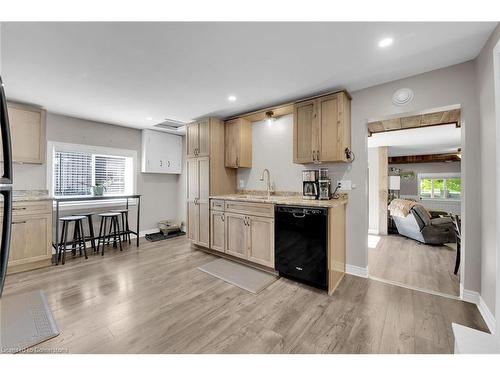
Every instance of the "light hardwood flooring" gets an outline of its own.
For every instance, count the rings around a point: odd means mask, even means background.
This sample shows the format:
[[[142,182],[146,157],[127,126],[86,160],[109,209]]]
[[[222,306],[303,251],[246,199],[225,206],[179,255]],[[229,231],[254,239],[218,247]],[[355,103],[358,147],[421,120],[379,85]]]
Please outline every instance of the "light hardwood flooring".
[[[74,353],[450,353],[453,349],[452,321],[487,332],[486,326],[475,305],[456,300],[440,297],[354,276],[346,276],[332,297],[323,292],[286,279],[281,278],[256,296],[198,270],[197,267],[213,260],[214,256],[191,248],[185,237],[153,243],[142,242],[140,248],[128,245],[122,253],[111,248],[102,258],[100,255],[68,260],[65,266],[57,266],[7,277],[5,295],[39,289],[44,289],[62,334],[40,345],[35,349],[42,352],[60,351]]]
[[[379,236],[369,235],[369,243],[368,262],[370,275],[382,279],[400,283],[415,287],[455,296],[459,296],[459,277],[453,274],[455,263],[456,249],[446,246],[433,246],[422,244],[417,241],[399,235]]]

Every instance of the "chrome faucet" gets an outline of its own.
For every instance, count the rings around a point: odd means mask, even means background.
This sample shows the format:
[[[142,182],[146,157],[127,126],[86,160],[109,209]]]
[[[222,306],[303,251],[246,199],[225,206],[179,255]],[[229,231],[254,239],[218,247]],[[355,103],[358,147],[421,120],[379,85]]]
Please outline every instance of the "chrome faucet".
[[[271,192],[273,191],[271,184],[271,181],[270,172],[267,168],[263,170],[263,171],[260,178],[260,181],[264,181],[264,176],[266,173],[267,171],[267,185],[266,183],[267,191],[267,199],[270,199]]]

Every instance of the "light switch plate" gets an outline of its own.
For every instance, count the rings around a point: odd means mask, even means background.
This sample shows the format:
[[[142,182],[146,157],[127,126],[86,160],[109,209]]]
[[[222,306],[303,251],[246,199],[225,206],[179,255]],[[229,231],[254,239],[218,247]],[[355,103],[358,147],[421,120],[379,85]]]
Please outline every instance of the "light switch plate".
[[[339,182],[340,186],[339,190],[345,191],[352,190],[352,184],[351,180],[340,180]]]

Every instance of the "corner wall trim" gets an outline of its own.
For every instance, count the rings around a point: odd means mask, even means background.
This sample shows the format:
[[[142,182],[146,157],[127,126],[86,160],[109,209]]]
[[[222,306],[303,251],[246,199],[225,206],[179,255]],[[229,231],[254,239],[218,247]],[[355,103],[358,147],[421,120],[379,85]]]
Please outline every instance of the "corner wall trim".
[[[495,334],[496,328],[496,323],[494,315],[492,313],[480,295],[479,298],[479,302],[477,305],[478,309],[482,316],[491,333],[491,334]]]
[[[462,294],[462,299],[467,302],[473,303],[477,305],[479,304],[479,302],[480,296],[478,292],[465,289],[463,289]]]
[[[462,298],[464,301],[476,304],[476,305],[488,328],[493,335],[496,329],[496,323],[494,315],[492,313],[481,296],[478,292],[465,289],[463,289],[462,294]]]
[[[366,267],[362,267],[346,264],[346,273],[352,275],[365,278],[368,278],[368,268]]]

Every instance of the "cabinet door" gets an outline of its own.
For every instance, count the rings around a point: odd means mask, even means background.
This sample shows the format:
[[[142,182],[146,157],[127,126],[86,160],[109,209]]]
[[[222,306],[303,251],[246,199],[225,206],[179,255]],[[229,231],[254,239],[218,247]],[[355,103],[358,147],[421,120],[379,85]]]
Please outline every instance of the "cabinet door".
[[[248,257],[248,227],[246,224],[246,216],[238,214],[230,213],[226,213],[225,217],[226,229],[225,227],[226,235],[226,253],[240,258],[247,259]]]
[[[319,160],[323,162],[327,162],[342,161],[344,150],[342,150],[342,138],[343,136],[342,131],[339,100],[341,94],[332,94],[318,99],[319,117],[319,138],[320,142],[319,153],[320,153]]]
[[[187,157],[194,157],[196,156],[196,152],[199,146],[199,128],[198,123],[192,123],[187,125],[186,130],[186,141]]]
[[[311,100],[295,104],[294,109],[294,120],[293,159],[294,163],[309,163],[313,162],[313,152],[316,153],[318,146],[317,116],[316,111],[316,100]]]
[[[20,216],[13,218],[12,227],[11,245],[9,259],[9,266],[15,266],[31,262],[42,261],[51,258],[51,242],[52,214],[46,214],[38,216]]]
[[[198,190],[198,198],[197,202],[199,207],[199,235],[198,244],[209,248],[209,224],[210,220],[209,213],[209,157],[204,157],[202,158],[197,158],[198,166],[198,179],[199,183]]]
[[[198,152],[197,156],[209,156],[209,149],[210,145],[209,140],[210,140],[209,131],[210,127],[209,126],[209,119],[206,119],[199,122],[198,123]]]
[[[197,243],[199,239],[199,207],[197,203],[193,202],[188,202],[188,211],[187,209],[188,218],[187,223],[188,221],[187,235],[188,239],[195,243]]]
[[[163,163],[164,172],[167,173],[180,174],[182,169],[181,165],[182,153],[182,140],[180,136],[169,134],[165,134],[164,136],[162,149],[164,150]]]
[[[249,219],[249,253],[248,260],[274,269],[275,265],[274,262],[274,220],[270,218],[256,217],[251,216]]]
[[[211,211],[210,230],[210,248],[217,251],[225,252],[225,221],[224,212],[216,211]]]
[[[239,119],[236,119],[225,122],[225,166],[231,168],[238,168],[240,160],[239,159],[239,153],[241,137],[240,136],[240,131],[241,123],[237,120]]]
[[[40,164],[44,163],[46,158],[46,111],[38,108],[20,104],[8,103],[9,123],[10,123],[12,144],[12,156],[14,162]],[[0,156],[0,160],[4,159]]]

